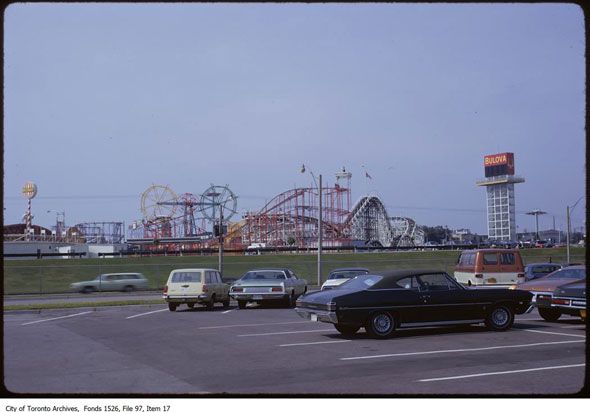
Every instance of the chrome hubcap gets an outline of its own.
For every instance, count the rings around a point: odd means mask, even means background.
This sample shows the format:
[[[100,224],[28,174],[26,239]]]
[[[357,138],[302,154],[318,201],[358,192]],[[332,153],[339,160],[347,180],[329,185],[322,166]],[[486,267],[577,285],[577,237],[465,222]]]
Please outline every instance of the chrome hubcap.
[[[373,324],[376,331],[380,333],[386,333],[390,330],[392,323],[390,317],[384,314],[383,314],[376,316],[373,320]]]
[[[499,325],[503,325],[508,321],[509,317],[507,312],[503,309],[496,309],[493,313],[492,317],[495,324]]]

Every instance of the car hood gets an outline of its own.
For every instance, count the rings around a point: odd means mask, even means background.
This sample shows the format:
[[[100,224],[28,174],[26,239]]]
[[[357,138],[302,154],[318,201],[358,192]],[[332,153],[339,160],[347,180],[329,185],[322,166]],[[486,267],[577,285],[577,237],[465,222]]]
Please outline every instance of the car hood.
[[[530,291],[537,292],[550,292],[554,291],[558,287],[570,283],[576,282],[576,279],[565,279],[543,279],[535,280],[523,283],[518,285],[517,289]]]
[[[574,282],[560,287],[555,290],[555,296],[563,296],[586,297],[586,280]]]

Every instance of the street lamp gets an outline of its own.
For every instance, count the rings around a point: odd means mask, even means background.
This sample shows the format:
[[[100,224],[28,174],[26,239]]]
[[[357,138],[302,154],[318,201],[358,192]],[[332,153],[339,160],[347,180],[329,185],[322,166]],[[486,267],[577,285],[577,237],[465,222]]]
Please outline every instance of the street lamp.
[[[310,169],[310,173],[312,176],[315,184],[318,191],[319,197],[319,206],[318,229],[318,237],[317,260],[317,276],[318,286],[321,286],[321,259],[322,253],[323,233],[322,235],[323,227],[322,215],[323,210],[322,203],[322,176],[323,175],[319,174],[319,186],[312,171]],[[301,169],[301,173],[305,173],[305,165],[303,164]]]
[[[535,216],[536,224],[536,240],[538,240],[540,239],[539,235],[538,216],[544,214],[546,214],[546,212],[537,209],[526,213],[528,215],[533,215]]]
[[[566,208],[567,227],[566,238],[566,243],[567,261],[568,265],[570,262],[570,229],[571,231],[570,224],[571,226],[570,218],[570,214],[579,202],[584,196],[581,196],[574,204],[571,208],[570,208],[569,204]]]

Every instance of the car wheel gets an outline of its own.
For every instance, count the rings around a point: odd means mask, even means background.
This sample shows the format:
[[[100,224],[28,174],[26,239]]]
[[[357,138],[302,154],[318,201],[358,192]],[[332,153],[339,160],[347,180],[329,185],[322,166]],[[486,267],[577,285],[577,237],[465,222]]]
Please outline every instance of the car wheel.
[[[561,313],[557,310],[553,308],[538,308],[539,313],[542,318],[546,321],[553,322],[557,321],[561,316]]]
[[[123,288],[123,292],[128,292],[126,293],[132,292],[136,289],[133,286],[129,285],[128,285]]]
[[[207,310],[213,310],[215,301],[215,295],[213,294],[209,302],[207,302],[206,306]]]
[[[168,307],[170,311],[175,311],[177,307],[177,304],[172,303],[168,303]]]
[[[286,298],[286,304],[288,308],[291,308],[295,306],[296,299],[294,293],[294,291],[292,291],[290,295]]]
[[[95,290],[96,289],[91,286],[87,286],[85,287],[80,291],[83,293],[91,293],[95,291]]]
[[[341,333],[342,335],[347,336],[352,336],[356,334],[360,328],[360,326],[344,325],[334,325],[337,331]]]
[[[365,327],[368,334],[372,337],[382,339],[388,338],[392,335],[395,330],[395,321],[394,317],[390,313],[382,311],[383,312],[377,312],[371,315]]]
[[[247,304],[247,301],[243,300],[238,300],[238,305],[239,309],[245,309]]]
[[[485,321],[486,326],[491,330],[498,331],[504,331],[510,328],[514,321],[514,314],[511,308],[503,305],[499,305],[492,308],[487,317]]]
[[[194,303],[187,303],[187,306],[191,309],[193,309],[195,305]]]

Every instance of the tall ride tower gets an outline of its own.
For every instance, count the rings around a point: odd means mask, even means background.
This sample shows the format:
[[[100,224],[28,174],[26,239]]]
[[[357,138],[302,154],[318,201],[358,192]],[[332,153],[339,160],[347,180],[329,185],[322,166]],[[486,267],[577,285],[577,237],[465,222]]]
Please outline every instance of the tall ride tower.
[[[515,175],[514,158],[514,153],[499,153],[501,154],[488,155],[484,156],[485,180],[475,182],[479,186],[485,186],[487,191],[487,205],[488,239],[512,241],[516,241],[515,201],[514,184],[525,182],[524,178]]]

